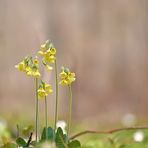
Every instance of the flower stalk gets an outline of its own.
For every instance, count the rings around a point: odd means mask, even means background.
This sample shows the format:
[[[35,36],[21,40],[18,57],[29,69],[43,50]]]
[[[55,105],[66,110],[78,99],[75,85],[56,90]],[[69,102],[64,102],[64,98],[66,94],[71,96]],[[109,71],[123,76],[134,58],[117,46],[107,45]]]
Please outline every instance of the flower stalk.
[[[55,60],[55,74],[56,88],[56,98],[55,109],[55,113],[54,126],[54,131],[56,131],[56,125],[58,118],[58,79],[57,66],[57,60]]]
[[[68,85],[69,91],[69,110],[68,123],[67,136],[69,137],[70,130],[71,126],[71,122],[72,110],[72,92],[71,85]]]
[[[48,140],[48,110],[47,99],[45,95],[45,120],[46,134],[46,140]]]
[[[39,117],[38,105],[39,107],[38,103],[39,105],[38,100],[38,78],[35,78],[36,90],[36,119],[35,128],[36,138],[35,139],[37,143],[38,139],[38,131]]]

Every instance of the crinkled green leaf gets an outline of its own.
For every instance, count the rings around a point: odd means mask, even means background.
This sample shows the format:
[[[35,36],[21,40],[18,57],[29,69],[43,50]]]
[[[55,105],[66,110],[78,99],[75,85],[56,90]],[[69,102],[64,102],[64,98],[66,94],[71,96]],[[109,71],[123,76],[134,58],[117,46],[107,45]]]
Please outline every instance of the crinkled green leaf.
[[[55,140],[57,148],[68,148],[68,147],[65,140],[66,140],[65,135],[63,133],[62,129],[59,127],[57,130]]]
[[[50,127],[48,127],[47,132],[47,139],[51,141],[53,140],[54,132],[54,130]],[[41,141],[47,140],[46,139],[46,129],[45,126],[42,132]]]
[[[20,146],[26,146],[27,143],[26,142],[23,138],[20,137],[16,139],[16,143]]]
[[[80,142],[77,140],[75,140],[73,141],[68,144],[68,148],[80,148],[81,146]]]

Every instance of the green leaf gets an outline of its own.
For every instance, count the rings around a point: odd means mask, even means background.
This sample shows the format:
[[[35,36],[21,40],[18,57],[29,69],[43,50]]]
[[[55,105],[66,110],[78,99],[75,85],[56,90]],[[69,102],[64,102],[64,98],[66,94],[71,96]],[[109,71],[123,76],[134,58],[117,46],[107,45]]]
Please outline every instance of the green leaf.
[[[57,130],[55,140],[57,148],[68,148],[68,147],[66,143],[66,139],[64,134],[63,133],[62,129],[59,127]]]
[[[73,141],[68,144],[68,148],[80,148],[81,146],[80,142],[77,140],[75,140]]]
[[[7,143],[7,145],[6,143],[4,147],[9,148],[16,148],[17,146],[13,143]]]
[[[27,143],[26,142],[23,138],[20,137],[16,139],[16,143],[20,146],[26,146]]]
[[[54,130],[50,127],[48,127],[47,132],[47,139],[52,141],[53,139],[54,134]],[[46,139],[46,129],[45,126],[42,132],[41,141],[47,140]]]

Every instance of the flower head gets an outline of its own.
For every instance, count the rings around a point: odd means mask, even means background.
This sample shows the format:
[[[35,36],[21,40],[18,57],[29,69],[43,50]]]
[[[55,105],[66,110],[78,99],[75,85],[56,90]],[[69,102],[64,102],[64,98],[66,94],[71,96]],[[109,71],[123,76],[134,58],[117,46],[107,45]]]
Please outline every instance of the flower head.
[[[43,98],[48,96],[49,94],[53,92],[51,85],[48,84],[43,81],[42,80],[39,86],[39,88],[37,92],[38,92],[39,99],[43,99]]]
[[[62,69],[60,75],[59,75],[61,80],[60,83],[62,85],[69,85],[73,82],[74,82],[76,78],[75,77],[75,73],[69,72],[71,71],[67,68],[62,67]]]
[[[40,46],[40,51],[38,51],[38,55],[42,56],[42,62],[44,66],[45,66],[48,71],[52,70],[51,66],[48,65],[54,63],[55,63],[56,57],[56,50],[53,45],[52,43],[51,43],[47,40],[45,43]]]
[[[39,62],[36,56],[33,60],[32,57],[28,56],[24,58],[19,64],[15,66],[18,70],[26,73],[28,77],[29,76],[32,76],[36,78],[39,78],[40,77],[40,73],[38,69],[39,65]]]

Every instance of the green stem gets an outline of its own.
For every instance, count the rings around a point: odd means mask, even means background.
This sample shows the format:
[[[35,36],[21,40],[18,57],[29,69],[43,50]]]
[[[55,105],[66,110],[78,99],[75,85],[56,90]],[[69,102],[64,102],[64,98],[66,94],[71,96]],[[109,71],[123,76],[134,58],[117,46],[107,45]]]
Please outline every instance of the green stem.
[[[36,132],[35,130],[36,134],[36,143],[38,140],[38,121],[39,123],[38,119],[38,115],[39,117],[38,112],[39,114],[38,109],[38,91],[37,93],[38,89],[38,78],[35,78],[36,88],[36,122],[35,126]]]
[[[57,66],[57,62],[55,59],[55,74],[56,88],[56,101],[55,106],[56,104],[55,109],[55,114],[54,127],[54,131],[56,131],[56,125],[58,118],[58,79]]]
[[[46,132],[46,140],[48,140],[48,120],[47,107],[48,109],[47,104],[47,98],[45,96],[45,120]]]
[[[71,122],[72,108],[72,92],[71,85],[69,85],[69,95],[70,93],[69,100],[69,110],[68,123],[67,136],[69,137],[70,130],[71,126]]]

